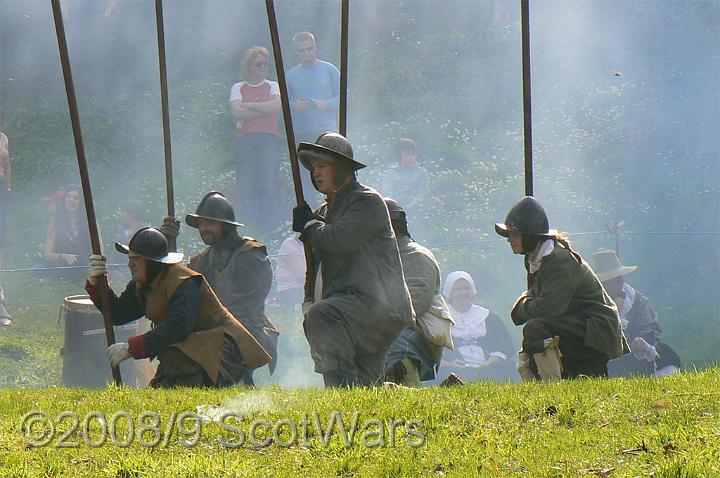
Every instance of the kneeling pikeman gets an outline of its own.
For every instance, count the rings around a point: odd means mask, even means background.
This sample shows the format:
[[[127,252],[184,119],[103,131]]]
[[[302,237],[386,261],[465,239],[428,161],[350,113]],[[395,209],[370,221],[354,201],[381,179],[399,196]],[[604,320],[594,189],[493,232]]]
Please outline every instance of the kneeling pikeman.
[[[136,232],[127,245],[115,243],[116,250],[129,256],[129,266],[132,277],[125,290],[119,297],[110,290],[109,301],[114,325],[121,325],[145,316],[156,325],[147,333],[130,338],[128,343],[115,343],[106,350],[113,367],[131,357],[137,359],[157,357],[160,363],[155,376],[151,382],[151,387],[196,386],[229,386],[239,382],[247,369],[253,369],[268,363],[270,358],[263,348],[220,302],[202,275],[179,264],[183,254],[169,252],[166,238],[157,228],[145,227]],[[94,254],[90,259],[90,270],[86,289],[97,307],[101,308],[98,287],[98,280],[107,280],[106,258]]]
[[[410,295],[414,311],[418,320],[430,310],[434,296],[440,292],[440,270],[439,265],[433,253],[413,240],[409,234],[405,210],[393,199],[385,198],[399,250],[405,279]],[[434,379],[436,369],[442,357],[442,347],[432,343],[426,338],[418,325],[405,328],[390,349],[386,363],[386,380],[407,386],[420,387],[420,382]]]
[[[298,156],[303,165],[312,172],[313,185],[328,198],[315,213],[305,204],[293,210],[293,230],[301,233],[300,240],[310,245],[315,263],[314,276],[307,275],[304,307],[304,328],[315,364],[315,371],[322,374],[326,386],[374,385],[381,379],[388,350],[403,328],[414,323],[414,314],[405,282],[400,258],[386,205],[378,192],[358,182],[355,171],[365,166],[354,160],[351,143],[340,134],[328,132],[320,136],[315,143],[299,143]]]
[[[235,213],[231,204],[221,193],[213,191],[205,195],[196,210],[196,214],[188,214],[185,219],[187,225],[198,230],[204,243],[209,246],[206,250],[192,257],[188,267],[204,276],[221,302],[231,313],[258,341],[271,356],[269,367],[272,374],[276,365],[278,332],[265,314],[265,300],[271,288],[273,273],[265,245],[252,238],[238,235],[237,228],[245,226],[235,220]],[[179,231],[179,222],[171,217],[166,217],[160,229],[166,237],[176,237]],[[253,386],[252,369],[248,369],[243,379],[244,385]]]
[[[570,246],[566,238],[554,230],[550,230],[548,220],[543,208],[533,197],[527,196],[510,209],[504,223],[495,224],[496,233],[508,238],[514,254],[523,254],[528,275],[528,288],[517,300],[511,312],[512,321],[517,325],[524,325],[522,348],[519,355],[518,370],[525,381],[538,377],[544,380],[576,377],[580,375],[607,376],[607,361],[630,352],[621,329],[617,308],[589,266]]]

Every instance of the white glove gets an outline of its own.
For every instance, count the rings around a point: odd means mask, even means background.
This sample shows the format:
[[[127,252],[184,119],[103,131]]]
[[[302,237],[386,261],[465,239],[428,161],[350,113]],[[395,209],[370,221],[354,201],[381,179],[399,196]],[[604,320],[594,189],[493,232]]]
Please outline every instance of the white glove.
[[[131,352],[130,354],[128,343],[121,342],[110,345],[107,349],[106,353],[111,363],[112,367],[116,367],[123,361],[128,359],[132,357]]]
[[[632,356],[638,360],[650,362],[654,361],[658,354],[655,347],[647,342],[641,337],[636,337],[632,342],[630,346],[631,348]]]
[[[93,287],[97,283],[99,278],[108,274],[106,257],[99,255],[91,255],[89,259],[89,266],[88,281]]]

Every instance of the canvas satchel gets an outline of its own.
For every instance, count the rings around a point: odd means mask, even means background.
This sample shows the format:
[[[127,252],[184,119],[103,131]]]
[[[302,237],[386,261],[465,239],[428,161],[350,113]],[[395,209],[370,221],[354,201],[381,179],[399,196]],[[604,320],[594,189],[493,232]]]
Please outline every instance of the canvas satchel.
[[[454,346],[452,338],[451,330],[454,325],[454,321],[450,313],[448,305],[442,295],[436,294],[433,298],[430,309],[424,315],[419,318],[418,323],[426,339],[432,343],[449,349],[454,351]]]

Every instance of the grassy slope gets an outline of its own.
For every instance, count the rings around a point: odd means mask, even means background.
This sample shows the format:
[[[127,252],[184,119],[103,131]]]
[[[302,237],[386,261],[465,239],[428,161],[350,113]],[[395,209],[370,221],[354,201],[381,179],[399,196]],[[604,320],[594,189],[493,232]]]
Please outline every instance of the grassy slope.
[[[416,476],[422,474],[469,476],[651,476],[720,476],[720,369],[714,368],[698,373],[687,373],[663,379],[578,381],[556,384],[493,385],[480,383],[451,389],[405,389],[333,390],[305,389],[215,390],[137,391],[118,389],[92,391],[52,388],[45,390],[5,390],[0,393],[0,476],[96,476],[105,477],[172,476],[307,476],[359,475],[366,476]],[[357,410],[360,423],[376,418],[388,423],[393,419],[422,419],[423,425],[418,428],[426,437],[425,445],[414,448],[405,444],[405,434],[399,430],[394,446],[370,448],[363,445],[362,428],[347,449],[336,435],[325,448],[311,431],[310,446],[281,447],[274,444],[263,447],[244,446],[234,450],[225,449],[214,439],[223,433],[215,423],[205,424],[199,445],[189,448],[178,445],[174,435],[169,446],[152,448],[106,446],[61,449],[51,446],[28,448],[19,435],[20,416],[36,408],[54,416],[66,409],[84,416],[93,409],[108,416],[121,409],[136,415],[144,410],[157,410],[165,421],[173,411],[197,411],[197,405],[215,405],[240,412],[246,417],[240,426],[247,435],[252,419],[265,418],[273,422],[286,417],[299,424],[303,414],[317,412],[324,424],[333,410],[341,411],[347,423]],[[89,437],[96,439],[101,435],[96,422]],[[82,442],[80,432],[69,439]],[[287,427],[281,436],[288,438]],[[377,424],[368,429],[378,431]]]

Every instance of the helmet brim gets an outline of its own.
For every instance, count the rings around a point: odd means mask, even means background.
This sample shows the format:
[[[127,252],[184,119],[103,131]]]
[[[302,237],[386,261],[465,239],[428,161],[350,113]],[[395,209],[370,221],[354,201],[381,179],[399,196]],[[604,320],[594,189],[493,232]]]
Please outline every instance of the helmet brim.
[[[367,166],[343,154],[329,148],[319,145],[313,143],[301,142],[298,147],[298,158],[304,167],[310,171],[312,171],[312,162],[317,160],[334,161],[343,161],[350,165],[353,172],[366,167]]]
[[[506,224],[499,223],[495,223],[495,229],[496,233],[504,237],[509,237],[510,232],[512,232],[504,225]]]
[[[509,228],[503,223],[495,223],[495,229],[496,233],[504,237],[509,237],[510,233],[515,232],[522,234],[549,238],[554,237],[558,235],[558,230],[554,229],[550,229],[545,233],[527,233],[520,231],[516,231]]]
[[[175,264],[181,262],[183,258],[183,253],[170,252],[166,255],[161,257],[156,257],[147,255],[132,251],[139,256],[152,261],[167,264]],[[115,248],[117,252],[127,255],[131,252],[129,246],[116,242],[115,243]]]
[[[231,221],[223,219],[212,217],[195,214],[187,214],[185,220],[186,224],[189,226],[198,229],[198,219],[201,218],[209,220],[217,221],[223,223],[235,226],[244,227],[245,225],[236,221]]]

